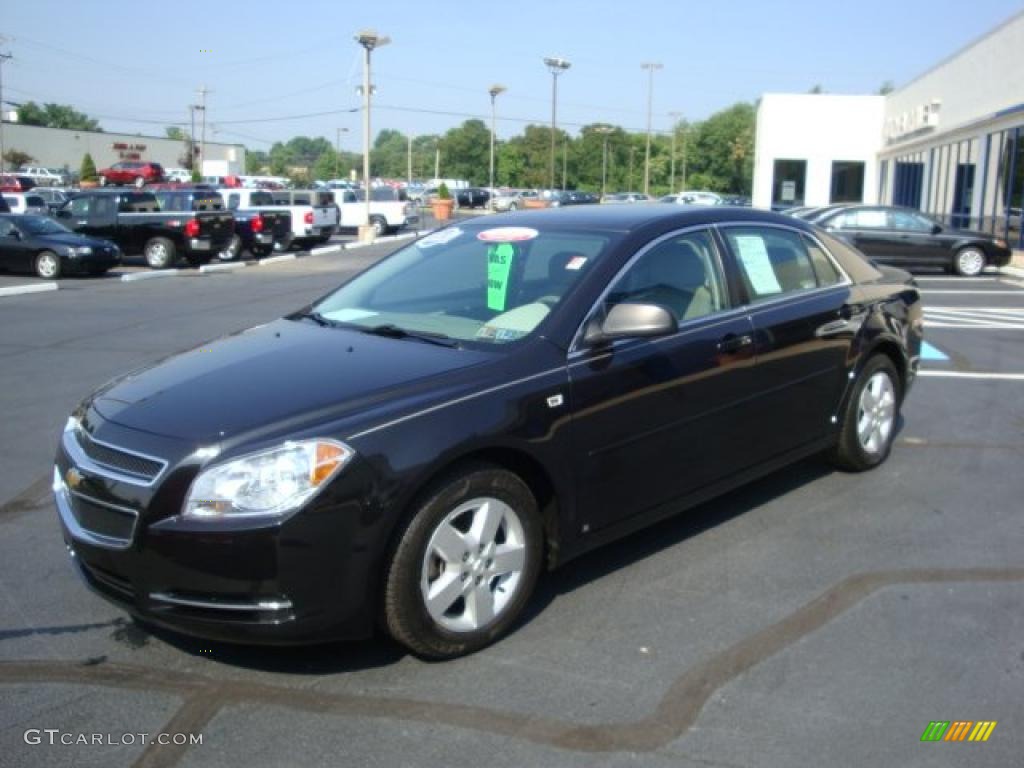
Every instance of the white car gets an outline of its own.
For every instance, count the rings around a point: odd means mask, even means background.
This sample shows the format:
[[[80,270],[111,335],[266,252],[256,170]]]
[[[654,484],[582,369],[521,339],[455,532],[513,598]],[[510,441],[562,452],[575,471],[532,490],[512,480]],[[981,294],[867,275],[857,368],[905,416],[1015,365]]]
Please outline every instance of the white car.
[[[40,196],[31,192],[26,193],[4,193],[3,198],[9,208],[11,213],[16,214],[32,214],[45,216],[49,214],[49,210],[46,201]]]
[[[67,175],[59,169],[34,166],[26,166],[20,172],[21,175],[28,176],[34,180],[38,186],[65,186],[68,182]]]
[[[165,178],[168,182],[187,183],[191,182],[191,172],[186,169],[180,168],[170,168],[164,170],[164,174]]]
[[[721,196],[713,192],[695,190],[697,191],[684,191],[677,194],[670,195],[660,198],[659,202],[673,203],[683,205],[690,205],[709,206],[724,205],[725,202]]]

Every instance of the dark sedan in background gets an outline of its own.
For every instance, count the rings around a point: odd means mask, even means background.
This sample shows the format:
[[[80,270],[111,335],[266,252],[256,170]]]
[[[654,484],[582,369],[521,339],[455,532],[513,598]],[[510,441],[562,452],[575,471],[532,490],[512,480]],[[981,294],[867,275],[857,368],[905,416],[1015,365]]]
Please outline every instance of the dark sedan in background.
[[[109,241],[77,234],[48,217],[35,215],[0,214],[0,268],[16,271],[33,272],[42,278],[55,279],[68,272],[74,272],[98,275],[121,263],[122,254],[119,247]]]
[[[964,276],[977,276],[988,266],[1001,267],[1009,263],[1013,253],[1003,239],[988,234],[946,227],[919,211],[905,208],[880,206],[831,206],[811,213],[803,213],[803,217],[849,242],[874,261],[905,268],[936,267]]]
[[[52,477],[64,537],[76,568],[92,589],[146,621],[205,637],[247,642],[294,643],[369,635],[378,626],[422,657],[448,658],[480,649],[508,631],[520,616],[542,571],[806,456],[826,451],[838,466],[854,471],[874,468],[890,454],[904,397],[916,377],[923,321],[919,292],[907,272],[873,266],[844,244],[800,220],[750,209],[664,206],[576,206],[463,220],[396,251],[311,306],[113,381],[83,401],[64,427]]]
[[[459,207],[470,208],[482,208],[486,207],[490,199],[490,192],[486,189],[474,187],[453,190],[452,193],[456,200]]]

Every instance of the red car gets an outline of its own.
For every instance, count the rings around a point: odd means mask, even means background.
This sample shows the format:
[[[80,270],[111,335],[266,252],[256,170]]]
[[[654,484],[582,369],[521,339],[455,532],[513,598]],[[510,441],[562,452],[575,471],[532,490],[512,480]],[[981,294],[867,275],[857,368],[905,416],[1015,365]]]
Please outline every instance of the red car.
[[[26,192],[36,186],[35,181],[29,176],[17,174],[2,174],[0,177],[0,192]]]
[[[160,164],[152,162],[134,162],[126,161],[117,163],[110,167],[99,171],[99,182],[102,187],[111,184],[117,185],[130,184],[140,188],[149,183],[156,183],[164,180],[164,171]]]

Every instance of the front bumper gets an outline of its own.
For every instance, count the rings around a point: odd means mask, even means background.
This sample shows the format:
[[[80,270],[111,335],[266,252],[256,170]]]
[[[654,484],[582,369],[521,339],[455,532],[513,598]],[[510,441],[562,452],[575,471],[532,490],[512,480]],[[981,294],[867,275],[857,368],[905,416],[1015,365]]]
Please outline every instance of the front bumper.
[[[63,535],[75,570],[91,590],[142,620],[190,635],[223,641],[268,644],[296,644],[365,637],[372,633],[379,557],[378,530],[383,521],[359,501],[358,486],[367,479],[355,462],[305,508],[282,521],[195,522],[178,516],[180,502],[199,466],[170,462],[149,485],[92,461],[73,431],[63,437],[54,468],[53,490]]]

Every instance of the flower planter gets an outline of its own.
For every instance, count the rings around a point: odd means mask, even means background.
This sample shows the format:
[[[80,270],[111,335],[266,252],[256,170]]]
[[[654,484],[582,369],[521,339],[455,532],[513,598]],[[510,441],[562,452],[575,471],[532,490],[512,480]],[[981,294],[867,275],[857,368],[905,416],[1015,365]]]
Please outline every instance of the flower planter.
[[[446,221],[450,219],[453,211],[454,203],[454,199],[435,199],[431,204],[433,214],[435,219],[439,221]]]
[[[99,186],[97,181],[82,181],[79,183],[79,187],[84,189],[89,188],[95,188]]]
[[[523,207],[527,209],[539,209],[548,207],[548,204],[546,200],[538,199],[532,199],[528,198],[523,200]]]

